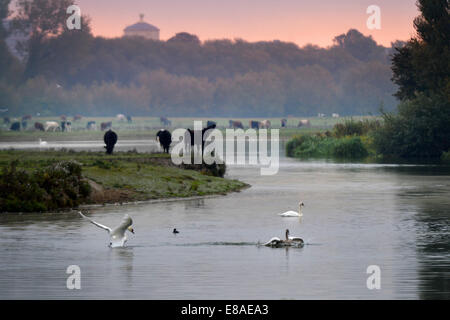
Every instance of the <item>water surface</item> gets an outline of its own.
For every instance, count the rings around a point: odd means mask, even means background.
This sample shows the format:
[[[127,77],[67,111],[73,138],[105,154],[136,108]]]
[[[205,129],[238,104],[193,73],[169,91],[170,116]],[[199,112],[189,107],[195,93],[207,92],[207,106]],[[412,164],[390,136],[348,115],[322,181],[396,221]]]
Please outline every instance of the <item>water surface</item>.
[[[450,203],[450,171],[448,167],[427,165],[359,164],[318,161],[301,161],[281,156],[279,173],[274,176],[261,176],[258,167],[229,167],[229,176],[250,183],[252,187],[241,192],[212,198],[99,207],[90,210],[90,218],[110,226],[118,224],[125,212],[133,217],[136,234],[129,237],[128,248],[107,248],[108,240],[106,232],[81,219],[75,212],[52,214],[0,214],[0,299],[276,299],[409,299],[450,298],[450,248],[449,233]],[[287,227],[293,235],[302,236],[308,245],[300,249],[276,249],[257,246],[258,241],[265,241],[274,236],[282,237]],[[81,290],[68,290],[66,269],[70,264],[81,267]],[[366,286],[368,265],[378,265],[381,269],[381,290],[369,290]],[[281,218],[276,214],[289,210],[296,210],[300,200],[305,203],[303,218]],[[172,234],[172,228],[180,229],[180,234]],[[141,147],[131,142],[127,147]]]

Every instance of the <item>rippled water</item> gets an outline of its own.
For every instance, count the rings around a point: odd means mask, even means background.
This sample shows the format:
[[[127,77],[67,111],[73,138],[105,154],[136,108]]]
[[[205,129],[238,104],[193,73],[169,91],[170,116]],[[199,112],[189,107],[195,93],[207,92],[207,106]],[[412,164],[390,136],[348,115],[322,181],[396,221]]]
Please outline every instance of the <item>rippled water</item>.
[[[125,212],[133,217],[136,234],[129,237],[128,248],[107,248],[108,235],[74,213],[16,215],[12,214],[0,215],[0,298],[67,299],[142,298],[165,299],[407,299],[450,298],[450,250],[449,229],[450,207],[450,171],[448,167],[368,164],[344,164],[322,161],[301,161],[282,157],[278,175],[261,177],[257,168],[229,167],[229,176],[250,183],[252,187],[239,193],[209,198],[99,207],[90,210],[90,217],[101,223],[112,226],[119,223]],[[274,236],[282,237],[287,227],[293,235],[302,236],[308,245],[300,249],[276,249],[257,246],[258,241],[266,241]],[[66,285],[66,267],[77,264],[81,269],[81,290],[67,290]],[[381,269],[381,290],[369,290],[366,286],[368,265],[378,265]],[[300,199],[305,203],[303,218],[280,218],[277,213],[296,209]],[[171,234],[173,227],[181,231],[178,235]]]

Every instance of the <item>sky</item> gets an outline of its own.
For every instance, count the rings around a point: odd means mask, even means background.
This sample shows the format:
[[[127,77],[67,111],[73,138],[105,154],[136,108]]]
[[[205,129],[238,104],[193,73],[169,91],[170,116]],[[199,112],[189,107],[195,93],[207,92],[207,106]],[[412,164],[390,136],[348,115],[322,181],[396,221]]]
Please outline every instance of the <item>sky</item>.
[[[313,44],[325,47],[332,44],[332,39],[354,27],[366,35],[371,35],[380,44],[389,46],[392,41],[409,39],[414,33],[412,21],[419,14],[414,0],[246,0],[80,0],[75,0],[84,14],[90,16],[94,35],[109,37],[121,37],[125,27],[138,21],[140,12],[145,15],[144,20],[156,26],[161,30],[160,34],[161,40],[166,40],[179,32],[188,32],[197,35],[202,41],[210,39],[231,39],[240,38],[251,42],[277,40],[293,42],[301,46]],[[369,5],[378,5],[381,10],[381,30],[369,30],[365,24],[369,16],[366,12]]]

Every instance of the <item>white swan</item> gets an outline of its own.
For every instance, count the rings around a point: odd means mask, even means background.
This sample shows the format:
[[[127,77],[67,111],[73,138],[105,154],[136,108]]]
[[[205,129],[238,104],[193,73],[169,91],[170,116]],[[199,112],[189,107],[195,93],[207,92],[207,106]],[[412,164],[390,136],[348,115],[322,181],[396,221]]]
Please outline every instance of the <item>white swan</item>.
[[[134,234],[134,229],[131,227],[132,223],[132,219],[127,213],[124,217],[120,225],[112,229],[108,227],[98,223],[90,219],[84,215],[80,211],[79,213],[82,217],[88,220],[95,225],[109,232],[110,238],[110,242],[109,247],[123,247],[127,240],[126,231],[128,230]]]
[[[40,139],[39,137],[39,146],[47,146],[47,142],[46,141],[42,141],[41,137]]]
[[[304,205],[303,201],[302,203],[301,201],[299,204],[299,211],[297,212],[293,211],[289,211],[282,213],[279,214],[279,216],[286,217],[299,217],[303,216],[302,209],[302,208]]]
[[[286,229],[285,238],[285,240],[281,240],[280,238],[276,237],[271,238],[268,242],[264,243],[264,246],[273,247],[303,247],[304,245],[304,240],[299,237],[293,237],[289,236],[289,231],[290,230]]]

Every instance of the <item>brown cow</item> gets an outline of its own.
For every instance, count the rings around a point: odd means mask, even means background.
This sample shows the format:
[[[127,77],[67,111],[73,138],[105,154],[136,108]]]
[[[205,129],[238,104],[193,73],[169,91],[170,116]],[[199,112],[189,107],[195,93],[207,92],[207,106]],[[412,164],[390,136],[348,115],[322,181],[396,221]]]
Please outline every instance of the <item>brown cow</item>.
[[[300,127],[304,126],[309,127],[311,126],[310,121],[306,119],[303,119],[299,121],[298,126],[299,127]]]
[[[241,121],[229,120],[229,124],[230,128],[235,128],[233,129],[239,128],[243,129],[244,128],[242,123]]]
[[[45,131],[44,125],[43,124],[39,122],[35,122],[34,127],[36,130]]]
[[[112,127],[112,123],[111,121],[109,122],[105,122],[101,123],[101,131],[103,131],[107,129]]]

